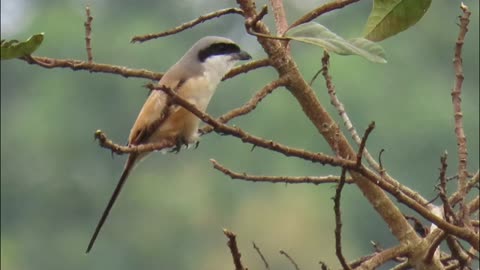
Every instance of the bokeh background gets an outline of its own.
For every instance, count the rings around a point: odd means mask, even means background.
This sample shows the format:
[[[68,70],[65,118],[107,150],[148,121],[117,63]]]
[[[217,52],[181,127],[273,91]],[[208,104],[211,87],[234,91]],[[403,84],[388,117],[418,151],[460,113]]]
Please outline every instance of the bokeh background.
[[[99,147],[93,140],[94,130],[101,129],[117,142],[123,143],[147,95],[147,90],[141,86],[149,80],[63,69],[49,70],[17,60],[1,61],[1,269],[233,269],[222,228],[228,228],[237,233],[243,261],[251,269],[263,269],[263,265],[252,246],[252,240],[260,247],[273,269],[292,269],[291,264],[277,252],[282,248],[294,258],[302,269],[318,269],[320,260],[335,268],[339,268],[334,251],[333,185],[305,185],[263,184],[234,181],[212,169],[209,159],[214,158],[233,170],[262,175],[316,175],[339,174],[339,170],[284,156],[247,145],[234,138],[213,134],[203,137],[198,149],[168,155],[154,154],[140,165],[130,178],[90,254],[84,254],[87,243],[123,168],[124,156],[111,157],[110,152]],[[394,177],[430,198],[435,196],[434,186],[437,182],[440,155],[446,150],[449,154],[449,175],[454,175],[456,166],[456,146],[450,93],[454,78],[452,64],[453,48],[458,32],[459,1],[432,1],[432,6],[423,19],[413,28],[381,43],[387,53],[389,63],[384,65],[371,63],[359,57],[332,56],[332,74],[338,94],[360,134],[373,119],[377,125],[368,142],[368,148],[374,156],[384,147],[383,164]],[[235,6],[235,1],[157,1],[107,0],[101,1],[1,0],[1,38],[24,40],[34,33],[45,32],[45,41],[35,54],[58,58],[87,59],[84,44],[85,5],[89,4],[94,15],[92,40],[94,61],[164,72],[198,39],[206,35],[220,35],[234,39],[257,60],[266,56],[254,39],[245,33],[242,18],[237,15],[228,15],[176,35],[140,44],[130,44],[130,38],[135,35],[162,31],[216,9]],[[279,88],[251,114],[231,122],[254,134],[296,147],[331,153],[290,93]],[[371,239],[386,248],[396,243],[389,230],[355,186],[346,186],[342,197],[344,254],[350,260],[372,252]],[[479,2],[466,0],[473,13],[464,51],[465,82],[463,89],[464,124],[469,146],[469,170],[477,170],[479,161]],[[207,111],[216,116],[243,104],[260,88],[275,77],[273,69],[266,68],[222,82]],[[346,38],[359,36],[371,8],[371,1],[362,1],[345,9],[333,12],[316,20]],[[292,44],[293,54],[306,78],[310,79],[320,67],[322,52],[319,48],[302,44]],[[285,1],[290,22],[323,1]],[[323,80],[319,77],[314,86],[322,103],[339,119],[329,102]],[[270,13],[267,21],[273,29],[273,21]],[[258,6],[268,3],[260,0]]]

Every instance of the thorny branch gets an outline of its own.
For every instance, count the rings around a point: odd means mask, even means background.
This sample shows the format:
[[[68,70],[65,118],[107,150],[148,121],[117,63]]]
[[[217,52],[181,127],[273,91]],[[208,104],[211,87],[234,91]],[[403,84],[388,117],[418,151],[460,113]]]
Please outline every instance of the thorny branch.
[[[368,137],[371,132],[375,127],[375,122],[371,122],[366,130],[364,135],[362,138],[357,155],[356,160],[357,167],[358,166],[362,165],[361,164],[362,157],[363,155]]]
[[[336,223],[335,230],[335,249],[337,257],[342,266],[346,270],[350,270],[351,268],[347,263],[344,256],[342,251],[341,238],[341,232],[342,224],[340,206],[341,194],[345,181],[346,173],[346,169],[342,169],[340,180],[337,186],[334,199],[335,225]],[[365,137],[368,137],[367,133]]]
[[[252,182],[258,182],[281,183],[295,184],[310,183],[315,184],[315,185],[327,183],[339,183],[341,178],[341,177],[331,175],[327,176],[303,176],[299,177],[285,176],[260,176],[250,175],[243,173],[238,173],[231,170],[223,166],[214,159],[210,159],[215,169],[234,179],[239,179]],[[344,182],[349,184],[353,183],[353,178],[345,178]]]
[[[290,29],[294,27],[304,23],[309,22],[326,13],[334,10],[339,9],[359,1],[360,0],[342,0],[338,1],[332,1],[321,6],[307,13],[290,25]]]
[[[445,152],[442,156],[440,160],[441,160],[440,176],[439,177],[440,182],[438,187],[440,200],[441,199],[442,200],[444,213],[446,220],[450,222],[457,223],[457,218],[451,206],[447,196],[446,193],[446,170],[448,165],[446,161],[447,161],[447,153]]]
[[[253,246],[256,251],[259,255],[265,266],[265,269],[269,270],[270,268],[268,263],[261,251],[259,247],[254,243],[256,242],[252,242],[253,244]]]
[[[159,33],[149,34],[140,36],[136,36],[131,39],[131,43],[140,42],[144,42],[153,39],[175,34],[185,30],[193,27],[196,25],[215,18],[223,16],[229,14],[243,14],[242,10],[238,8],[228,8],[209,13],[201,16],[191,21],[182,24],[172,29]]]
[[[459,217],[462,222],[469,226],[469,215],[468,215],[464,205],[464,199],[466,195],[467,171],[467,142],[463,126],[463,116],[461,104],[461,97],[463,80],[464,80],[462,60],[462,49],[467,31],[468,31],[469,18],[471,13],[466,5],[461,3],[461,9],[463,13],[460,19],[460,29],[456,43],[454,57],[455,79],[455,83],[451,93],[454,111],[455,127],[455,133],[457,141],[458,163],[458,190],[460,194],[460,207],[461,209]]]
[[[91,63],[79,60],[71,59],[58,59],[46,57],[34,56],[18,58],[27,62],[27,63],[41,66],[45,68],[68,68],[74,70],[87,70],[94,73],[107,73],[120,75],[127,78],[132,77],[144,78],[154,80],[160,80],[164,73],[153,72],[145,69],[131,69],[123,66],[95,63]],[[234,77],[240,74],[249,72],[258,68],[269,66],[269,61],[263,59],[261,60],[253,61],[234,68],[226,74],[223,80],[226,80]]]
[[[283,77],[278,79],[271,82],[265,86],[259,91],[246,103],[242,106],[232,110],[218,118],[218,121],[222,123],[226,123],[232,119],[239,116],[247,114],[254,110],[257,106],[266,96],[270,94],[276,89],[286,84],[287,78]],[[201,133],[204,134],[211,132],[214,129],[210,126],[207,126],[201,129]]]
[[[92,63],[93,61],[93,57],[91,43],[91,26],[93,19],[92,15],[91,17],[90,7],[88,5],[86,8],[86,13],[87,19],[85,23],[84,22],[85,30],[85,38],[87,55],[88,63]]]
[[[173,147],[177,144],[172,141],[164,141],[160,143],[144,144],[136,146],[124,146],[116,144],[112,140],[108,139],[105,133],[99,130],[97,130],[94,135],[94,138],[99,141],[99,145],[104,148],[110,149],[114,153],[119,155],[133,153],[143,153],[155,151],[158,151],[169,148]]]
[[[249,268],[244,267],[241,261],[241,253],[239,252],[236,240],[236,234],[226,229],[223,230],[223,231],[225,235],[228,239],[227,246],[229,247],[233,260],[235,268],[235,270],[246,270]]]
[[[298,265],[292,257],[287,253],[283,250],[280,250],[279,253],[285,256],[291,263],[295,268],[296,270],[300,270],[299,266]]]
[[[161,86],[152,90],[162,91],[167,94],[172,98],[172,102],[181,106],[191,112],[205,123],[210,125],[213,127],[214,131],[220,134],[227,134],[239,138],[244,142],[260,147],[272,150],[283,154],[286,156],[292,156],[297,157],[314,162],[353,169],[359,169],[354,161],[334,157],[321,153],[315,153],[300,149],[288,147],[276,142],[258,137],[250,134],[237,127],[230,127],[216,120],[209,115],[201,111],[194,105],[181,97],[171,89],[167,87]],[[100,131],[96,131],[95,137],[100,140],[101,146],[108,148],[115,152],[125,152],[129,153],[136,152],[146,152],[147,150],[154,151],[160,150],[166,147],[163,143],[160,144],[161,148],[156,148],[156,145],[150,144],[124,147],[114,143],[107,139],[104,133]]]

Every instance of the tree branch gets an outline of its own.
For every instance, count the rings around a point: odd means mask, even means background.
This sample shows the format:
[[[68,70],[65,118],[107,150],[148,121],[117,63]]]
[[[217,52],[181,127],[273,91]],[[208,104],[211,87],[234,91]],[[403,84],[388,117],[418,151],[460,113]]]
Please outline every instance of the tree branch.
[[[341,0],[337,1],[333,1],[325,4],[307,13],[290,25],[289,29],[304,23],[309,22],[326,13],[334,10],[339,9],[359,1],[360,0]]]
[[[292,257],[287,253],[283,250],[280,250],[279,253],[285,256],[292,264],[294,266],[296,270],[300,270],[299,266],[298,265]]]
[[[341,231],[342,225],[340,208],[340,204],[341,194],[345,181],[346,169],[342,169],[340,180],[337,186],[334,199],[335,224],[335,249],[337,257],[344,270],[350,270],[351,268],[347,263],[344,256],[343,257],[341,242]]]
[[[194,26],[209,20],[229,14],[243,14],[242,10],[238,8],[225,8],[227,9],[218,10],[201,16],[191,21],[182,24],[176,27],[166,31],[159,33],[155,33],[138,36],[134,36],[131,40],[132,43],[139,42],[144,42],[153,39],[175,34],[190,28],[194,27]]]
[[[92,63],[93,61],[93,57],[91,43],[91,26],[93,19],[90,12],[90,8],[88,5],[86,8],[86,13],[87,19],[85,23],[84,22],[85,30],[85,38],[87,55],[88,63]]]
[[[469,11],[467,6],[461,3],[461,9],[463,13],[460,19],[460,29],[456,43],[453,64],[454,62],[455,74],[455,83],[451,93],[454,111],[455,127],[455,133],[457,141],[458,163],[458,190],[460,194],[460,208],[461,208],[459,217],[462,222],[469,224],[469,216],[465,208],[464,199],[466,195],[467,171],[467,160],[468,156],[467,149],[467,142],[463,126],[463,114],[461,104],[461,96],[463,80],[464,80],[462,60],[462,49],[464,42],[465,36],[468,30],[469,18],[471,12]]]
[[[249,113],[254,110],[257,106],[266,96],[270,94],[276,89],[286,84],[287,79],[286,77],[282,77],[278,79],[271,82],[265,86],[259,91],[246,103],[242,106],[232,110],[219,117],[217,121],[222,123],[226,123],[232,119],[239,116]],[[207,126],[201,129],[201,133],[204,134],[211,132],[214,129],[210,126]]]
[[[334,157],[321,153],[314,153],[301,149],[291,148],[270,140],[267,140],[250,134],[237,127],[230,127],[216,120],[209,115],[201,111],[188,101],[182,98],[170,88],[164,87],[159,87],[155,90],[160,90],[172,97],[172,101],[189,111],[205,123],[211,125],[215,132],[223,135],[227,134],[239,138],[244,142],[252,144],[256,146],[272,150],[283,154],[286,156],[293,156],[314,162],[335,166],[344,167],[351,169],[356,169],[356,163],[353,161]]]
[[[241,261],[241,254],[238,249],[236,239],[236,234],[226,229],[222,229],[225,235],[228,239],[227,245],[229,248],[232,255],[233,260],[235,268],[235,270],[246,270],[249,268],[244,267]]]
[[[293,184],[300,184],[309,183],[317,185],[321,184],[330,183],[339,183],[341,177],[331,175],[327,176],[303,176],[299,177],[285,176],[261,176],[249,175],[245,173],[241,173],[235,172],[225,167],[213,159],[210,159],[215,169],[234,179],[238,179],[253,182],[261,182]],[[346,178],[344,182],[349,184],[353,183],[353,178]]]
[[[252,242],[253,244],[253,246],[256,251],[259,255],[265,266],[265,269],[269,270],[270,268],[268,263],[261,251],[259,247],[254,243],[256,242]]]

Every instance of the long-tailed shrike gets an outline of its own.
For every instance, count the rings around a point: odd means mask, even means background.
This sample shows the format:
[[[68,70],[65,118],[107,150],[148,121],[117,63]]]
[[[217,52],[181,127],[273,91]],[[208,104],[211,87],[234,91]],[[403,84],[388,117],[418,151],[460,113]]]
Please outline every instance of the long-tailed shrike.
[[[226,38],[213,36],[208,36],[199,40],[186,52],[184,56],[165,73],[158,84],[172,89],[180,96],[195,105],[201,110],[205,111],[213,94],[222,78],[234,65],[237,61],[252,59],[247,52],[241,50],[232,40]],[[153,90],[150,94],[142,108],[130,132],[127,145],[133,146],[150,143],[159,143],[166,140],[173,141],[179,145],[197,142],[199,136],[198,131],[200,119],[182,107],[168,102],[168,95],[159,90]],[[87,249],[87,254],[91,249],[104,223],[129,174],[134,167],[148,153],[130,153],[119,181],[96,227]]]

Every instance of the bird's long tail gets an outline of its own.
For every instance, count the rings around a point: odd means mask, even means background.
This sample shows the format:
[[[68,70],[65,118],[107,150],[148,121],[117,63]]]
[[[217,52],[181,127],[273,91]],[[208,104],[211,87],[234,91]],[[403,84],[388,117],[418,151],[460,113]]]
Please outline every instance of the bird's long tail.
[[[90,241],[87,248],[86,253],[87,253],[91,250],[100,231],[104,223],[107,218],[112,207],[121,191],[124,184],[135,164],[138,158],[139,158],[137,153],[131,153],[126,163],[122,174],[113,193],[110,198],[106,207],[97,225]]]

